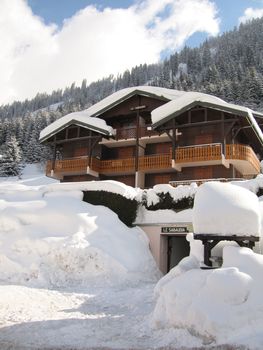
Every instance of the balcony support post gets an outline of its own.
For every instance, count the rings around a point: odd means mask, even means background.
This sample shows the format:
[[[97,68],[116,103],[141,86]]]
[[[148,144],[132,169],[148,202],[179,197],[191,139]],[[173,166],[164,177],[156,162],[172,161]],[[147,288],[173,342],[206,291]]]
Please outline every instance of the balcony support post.
[[[175,156],[176,142],[177,141],[176,138],[177,138],[175,126],[175,119],[173,119],[173,126],[172,133],[173,131],[172,142],[172,159],[175,160]]]
[[[92,154],[94,149],[97,144],[101,139],[101,136],[96,136],[95,140],[93,135],[92,137],[92,131],[90,130],[89,144],[88,148],[89,146],[88,153],[88,167],[91,168],[92,166]],[[94,140],[93,142],[91,141]]]
[[[138,172],[139,168],[139,150],[140,144],[139,146],[139,141],[140,133],[139,135],[140,129],[140,110],[145,109],[146,107],[145,105],[141,105],[141,96],[137,96],[139,97],[139,102],[138,106],[130,108],[131,111],[136,111],[136,143],[135,160],[135,172]]]
[[[135,174],[135,187],[142,188],[144,188],[145,184],[145,174],[143,172],[139,171],[138,170]]]
[[[92,151],[91,144],[91,139],[92,133],[90,129],[89,133],[88,148],[88,168],[90,168],[91,164]]]
[[[56,145],[56,136],[54,137],[53,150],[53,155],[52,160],[51,173],[53,170],[53,174],[55,169],[56,154],[57,150]]]
[[[137,108],[136,113],[136,146],[135,163],[135,171],[137,174],[139,167],[139,126],[140,122],[139,111]]]
[[[221,125],[222,141],[222,153],[225,157],[226,153],[226,143],[225,126],[225,117],[224,112],[221,112]]]

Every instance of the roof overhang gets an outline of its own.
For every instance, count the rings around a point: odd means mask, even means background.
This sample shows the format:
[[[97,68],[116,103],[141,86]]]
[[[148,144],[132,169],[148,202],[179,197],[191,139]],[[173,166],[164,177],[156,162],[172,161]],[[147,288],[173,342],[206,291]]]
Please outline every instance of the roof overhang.
[[[221,103],[214,103],[206,101],[195,100],[185,105],[171,113],[164,114],[162,118],[159,118],[156,122],[152,124],[152,128],[155,129],[172,119],[193,108],[199,106],[213,109],[228,113],[237,115],[246,118],[249,124],[254,131],[260,143],[263,145],[263,134],[255,119],[253,115],[254,114],[259,117],[263,117],[263,114],[253,111],[248,108],[232,104],[227,103],[223,101],[225,103],[219,104]],[[152,112],[152,120],[156,114],[154,113],[159,113],[161,109],[166,106],[162,106],[153,111]],[[176,100],[171,102],[176,103]]]
[[[136,89],[126,94],[117,99],[105,106],[101,108],[96,110],[96,112],[92,113],[92,110],[90,116],[95,117],[100,115],[117,106],[123,102],[124,102],[132,97],[137,96],[135,95],[144,96],[157,99],[163,101],[171,101],[167,97],[147,91],[138,89]],[[107,99],[106,97],[105,101]],[[89,108],[92,109],[92,108],[93,107]],[[98,104],[94,105],[95,106]]]
[[[247,112],[245,109],[243,110],[236,109],[226,106],[219,105],[212,103],[201,101],[194,101],[173,112],[163,116],[163,118],[159,120],[152,124],[152,128],[154,128],[154,129],[168,121],[197,106],[205,107],[218,110],[221,111],[246,117],[247,116]],[[153,117],[156,110],[152,111],[152,115]]]
[[[89,123],[89,120],[93,120],[90,118],[84,118],[87,120],[81,120],[77,118],[70,118],[72,119],[67,118],[68,120],[64,123],[63,124],[59,123],[63,117],[51,124],[41,131],[39,140],[41,143],[46,141],[53,136],[63,130],[72,125],[74,125],[93,131],[105,136],[109,136],[114,134],[112,133],[114,133],[112,128],[107,126],[108,127],[103,128],[96,124],[100,124],[98,123]],[[94,118],[94,121],[98,122],[98,118]],[[101,122],[105,122],[102,119]],[[66,116],[67,117],[70,115]],[[57,126],[56,124],[57,121]]]

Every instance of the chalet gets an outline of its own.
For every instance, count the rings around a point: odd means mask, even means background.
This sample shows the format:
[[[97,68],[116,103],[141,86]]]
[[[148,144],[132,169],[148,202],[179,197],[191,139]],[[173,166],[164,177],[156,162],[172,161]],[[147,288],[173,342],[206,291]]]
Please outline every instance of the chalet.
[[[168,183],[172,181],[183,181],[222,178],[252,178],[260,172],[260,161],[263,157],[263,114],[251,110],[245,107],[228,103],[214,96],[196,92],[187,92],[148,86],[140,86],[127,88],[116,92],[84,111],[68,114],[45,128],[40,135],[40,142],[53,146],[53,158],[47,163],[46,174],[61,181],[114,180],[133,186],[144,188],[160,183]]]

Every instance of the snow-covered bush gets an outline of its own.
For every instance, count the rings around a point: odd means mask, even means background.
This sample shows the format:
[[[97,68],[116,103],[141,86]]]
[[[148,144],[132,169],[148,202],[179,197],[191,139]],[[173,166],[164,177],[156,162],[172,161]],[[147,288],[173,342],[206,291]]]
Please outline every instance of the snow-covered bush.
[[[84,201],[94,205],[102,205],[107,207],[117,214],[120,220],[128,226],[132,226],[132,225],[136,218],[138,203],[136,199],[127,198],[119,194],[111,192],[101,191],[83,191],[84,195],[83,199]]]
[[[170,209],[175,211],[179,211],[191,208],[193,207],[194,197],[190,196],[181,198],[176,200],[171,196],[169,192],[166,193],[162,192],[157,194],[159,200],[157,203],[148,205],[147,201],[145,199],[142,204],[149,210],[155,211],[157,210],[161,210]]]
[[[166,184],[162,184],[156,185],[151,189],[144,190],[142,197],[142,204],[149,210],[160,210],[168,209],[176,211],[179,211],[192,208],[193,207],[194,197],[198,187],[196,183],[192,183],[191,185],[181,185],[176,187]]]

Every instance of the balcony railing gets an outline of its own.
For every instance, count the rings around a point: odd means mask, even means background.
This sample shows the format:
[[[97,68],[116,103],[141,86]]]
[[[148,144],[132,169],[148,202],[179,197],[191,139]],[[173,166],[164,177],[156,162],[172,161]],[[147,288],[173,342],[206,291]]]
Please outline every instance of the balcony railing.
[[[251,147],[249,146],[237,144],[228,144],[230,145],[226,145],[226,159],[231,160],[240,160],[249,162],[253,167],[256,171],[258,174],[260,171],[260,162],[258,158]]]
[[[82,174],[86,172],[89,165],[89,157],[82,157],[80,158],[76,158],[60,160],[56,160],[55,163],[54,169],[51,168],[53,168],[53,163],[54,162],[50,161],[47,162],[46,171],[47,174],[50,174],[52,169],[57,174],[74,173],[78,174]],[[99,160],[95,158],[91,158],[91,162],[90,167],[93,170],[97,172],[100,170],[100,160]]]
[[[134,171],[135,167],[135,158],[127,158],[123,159],[107,160],[102,160],[100,163],[100,172],[103,174],[112,173],[116,173],[129,172]]]
[[[169,154],[161,154],[157,155],[145,156],[139,157],[139,170],[143,171],[152,170],[159,169],[157,170],[163,169],[167,169],[171,168],[171,155]]]
[[[189,163],[201,161],[205,161],[220,160],[222,157],[222,145],[220,144],[207,144],[205,145],[199,145],[184,147],[178,147],[176,151],[176,158],[175,156],[176,163]]]
[[[210,160],[212,164],[222,164],[223,157],[221,144],[209,144],[207,145],[200,145],[185,147],[181,147],[177,148],[175,158],[175,163],[182,167],[188,166],[193,162],[193,166],[203,165],[204,164],[209,165]],[[242,174],[256,174],[260,172],[260,163],[252,148],[250,146],[238,145],[226,145],[226,152],[225,157],[228,162],[240,167]],[[95,158],[91,158],[90,169],[99,173],[104,174],[133,173],[135,170],[135,158],[116,159],[106,160],[99,160]],[[53,162],[51,161],[47,162],[46,172],[49,177],[52,169],[55,177],[59,177],[54,174],[62,175],[65,174],[85,174],[89,165],[88,157],[83,157],[81,158],[77,158],[61,160],[56,160],[53,167]],[[172,153],[143,156],[139,156],[138,165],[139,170],[144,172],[157,170],[168,170],[172,169]],[[241,160],[241,165],[239,164]]]
[[[115,136],[116,140],[122,140],[131,139],[135,139],[136,137],[136,127],[134,126],[130,126],[132,127],[118,128],[116,130],[116,134]],[[158,132],[153,130],[149,130],[147,126],[145,126],[139,128],[139,137],[156,136],[160,134]]]

